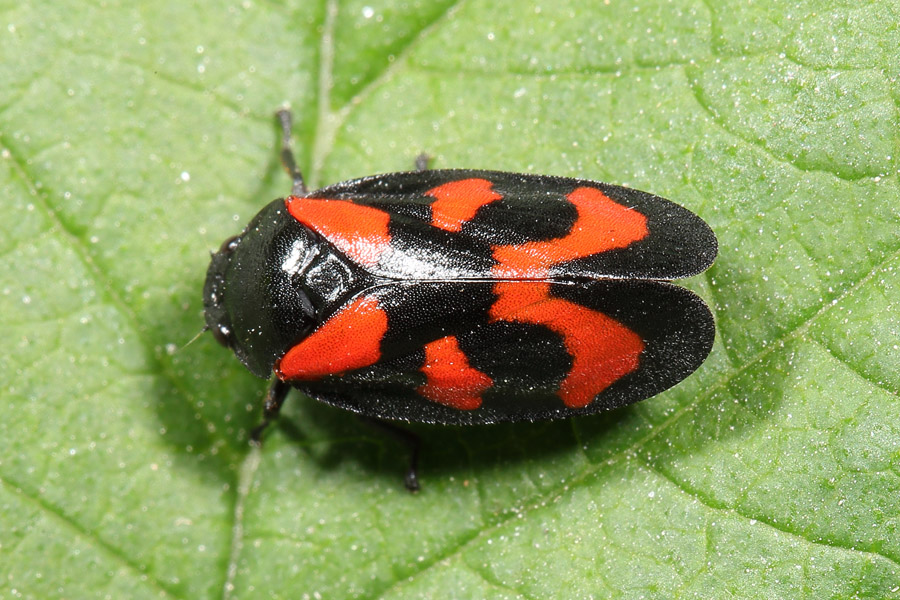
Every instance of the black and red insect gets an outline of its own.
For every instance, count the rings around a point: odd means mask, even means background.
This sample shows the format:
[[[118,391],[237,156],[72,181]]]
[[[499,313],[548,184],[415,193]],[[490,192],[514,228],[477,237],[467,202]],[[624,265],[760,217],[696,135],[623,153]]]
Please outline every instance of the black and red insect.
[[[478,170],[425,170],[377,175],[307,191],[289,148],[290,115],[279,112],[284,131],[282,159],[295,180],[291,195],[266,205],[239,236],[227,240],[212,258],[203,294],[207,326],[256,376],[276,376],[266,400],[266,424],[276,416],[291,385],[314,398],[373,419],[464,425],[557,419],[609,410],[650,397],[680,382],[706,359],[716,331],[710,310],[696,294],[669,282],[705,271],[717,254],[716,236],[701,218],[668,200],[636,190],[580,179]],[[413,468],[406,484],[416,486]]]

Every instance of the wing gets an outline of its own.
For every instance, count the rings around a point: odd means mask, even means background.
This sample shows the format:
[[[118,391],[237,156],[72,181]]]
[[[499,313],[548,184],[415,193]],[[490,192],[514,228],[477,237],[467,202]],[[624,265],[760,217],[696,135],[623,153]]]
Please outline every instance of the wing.
[[[289,197],[286,201],[290,212],[298,221],[321,234],[345,254],[377,276],[411,280],[593,278],[674,279],[700,273],[713,262],[718,248],[714,233],[697,215],[665,199],[632,189],[579,179],[473,170],[436,170],[379,175],[329,186],[304,197]]]
[[[648,398],[678,383],[702,363],[711,348],[715,331],[712,316],[703,301],[688,290],[660,281],[597,280],[561,283],[535,281],[394,283],[372,288],[355,298],[319,329],[287,353],[278,366],[278,375],[317,399],[372,417],[422,422],[461,424],[547,420],[599,412]]]

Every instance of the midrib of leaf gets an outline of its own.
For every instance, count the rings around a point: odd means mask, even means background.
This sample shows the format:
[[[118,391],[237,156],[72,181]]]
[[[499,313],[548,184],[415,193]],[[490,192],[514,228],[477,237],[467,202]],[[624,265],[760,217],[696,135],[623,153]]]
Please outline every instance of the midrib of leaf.
[[[638,460],[639,449],[672,427],[704,401],[728,386],[730,382],[777,350],[783,348],[788,342],[801,337],[816,321],[853,294],[867,283],[890,262],[900,258],[900,248],[888,256],[834,299],[823,302],[820,309],[749,359],[744,364],[725,374],[687,404],[630,446],[576,475],[566,482],[549,488],[531,499],[530,504],[513,513],[509,513],[491,525],[474,533],[440,554],[418,564],[418,568],[403,579],[372,593],[364,600],[374,600],[406,584],[432,568],[461,554],[471,545],[499,530],[511,519],[527,520],[529,513],[544,508],[551,503],[556,503],[607,468],[614,466],[621,460]],[[900,568],[900,563],[897,559],[876,551],[859,549],[810,539],[789,530],[779,528],[765,520],[758,517],[745,515],[732,508],[722,508],[711,505],[670,478],[659,472],[659,475],[711,510],[723,511],[748,520],[753,520],[767,527],[773,528],[811,544],[863,555],[879,557]],[[650,468],[656,474],[657,470],[641,462],[642,466]],[[836,357],[843,365],[847,362]],[[871,379],[863,376],[865,380],[871,383]],[[704,276],[710,278],[708,272]]]
[[[329,152],[339,125],[333,122],[330,106],[330,91],[333,77],[334,55],[334,29],[338,12],[338,0],[326,0],[325,16],[319,51],[319,65],[317,83],[317,119],[312,144],[313,152],[305,177],[306,184],[315,189],[321,167],[321,158]],[[222,600],[229,600],[234,589],[233,583],[238,571],[238,564],[243,547],[244,530],[243,526],[244,508],[253,485],[254,478],[260,463],[260,449],[255,448],[246,453],[238,470],[239,474],[238,483],[235,487],[235,500],[231,518],[231,526],[232,536],[222,586]]]
[[[232,514],[232,536],[222,591],[223,600],[228,600],[234,590],[233,582],[237,574],[237,566],[243,546],[243,526],[244,510],[260,461],[261,450],[257,447],[253,447],[246,455],[239,469],[238,482],[236,490],[236,497]]]
[[[334,30],[338,12],[337,0],[327,0],[319,54],[317,109],[316,126],[311,146],[312,153],[307,184],[312,189],[318,188],[318,180],[324,159],[329,152],[339,126],[330,108],[331,89],[333,80],[334,54]]]
[[[730,382],[792,340],[801,337],[820,318],[845,299],[849,298],[889,262],[900,256],[900,251],[895,251],[835,298],[823,301],[819,309],[746,361],[722,376],[689,404],[683,407],[630,446],[574,476],[569,481],[550,488],[534,497],[529,505],[462,539],[435,558],[418,563],[418,569],[365,598],[378,598],[400,587],[439,564],[463,553],[465,549],[502,527],[513,518],[526,519],[528,513],[558,501],[621,460],[635,459],[641,448],[691,413],[705,400],[726,387]],[[400,69],[416,68],[422,71],[440,73],[444,71],[430,67],[413,67],[405,60],[421,40],[463,4],[463,0],[450,5],[447,10],[413,37],[394,60],[355,94],[354,98],[336,110],[331,110],[330,95],[334,64],[334,29],[339,10],[337,0],[327,0],[320,53],[316,126],[310,146],[314,149],[309,161],[307,182],[313,189],[317,186],[327,158],[333,148],[337,135],[353,110]],[[260,460],[258,450],[246,453],[239,470],[240,475],[232,523],[234,532],[223,590],[223,598],[230,599],[243,542],[243,507],[251,490]],[[715,506],[676,480],[641,461],[642,466],[670,482],[687,495],[709,509],[751,520],[811,544],[880,558],[900,567],[897,560],[884,554],[810,539],[755,516],[745,515],[733,508]],[[556,77],[563,75],[587,76],[669,68],[685,68],[690,64],[675,61],[667,64],[641,64],[628,68],[579,70],[550,74],[504,70],[503,74],[539,78]],[[698,103],[716,126],[745,143],[761,150],[776,163],[788,165],[802,172],[823,172],[843,180],[856,181],[867,177],[849,179],[831,171],[807,169],[773,155],[768,149],[729,130],[699,96],[696,86],[690,85]],[[859,372],[845,360],[835,356],[837,360],[880,389],[886,389]],[[472,75],[497,76],[496,72],[473,70]],[[521,591],[499,586],[520,595]],[[718,303],[714,302],[713,311],[718,314]],[[768,55],[771,51],[761,51],[758,55]],[[484,579],[492,586],[500,584]],[[826,70],[841,70],[838,66]],[[452,71],[457,74],[470,71]]]
[[[425,37],[458,9],[465,0],[459,0],[451,5],[430,23],[423,27],[417,35],[411,37],[408,43],[396,56],[394,60],[360,89],[351,100],[334,112],[330,108],[330,91],[333,78],[334,49],[333,45],[334,25],[337,15],[337,0],[328,0],[328,15],[325,19],[331,19],[332,24],[323,31],[323,56],[320,60],[318,116],[316,130],[312,144],[313,154],[306,183],[313,189],[319,186],[321,175],[326,159],[330,154],[338,133],[355,106],[359,105],[384,82],[388,80],[398,68],[410,68],[405,59]]]
[[[424,35],[450,14],[462,1],[455,3],[414,37],[393,63],[384,69],[380,75],[374,78],[357,94],[355,99],[333,113],[330,108],[330,91],[333,79],[334,55],[334,29],[338,13],[337,0],[327,0],[325,18],[321,40],[318,83],[317,120],[312,142],[313,154],[310,160],[306,182],[314,190],[316,186],[326,157],[330,153],[337,133],[358,100],[366,96],[403,63],[402,59]],[[233,583],[237,574],[238,564],[243,546],[243,526],[244,508],[260,463],[260,450],[254,449],[245,454],[238,470],[239,475],[235,493],[234,509],[231,514],[231,526],[232,536],[222,586],[223,600],[229,600],[234,589]]]

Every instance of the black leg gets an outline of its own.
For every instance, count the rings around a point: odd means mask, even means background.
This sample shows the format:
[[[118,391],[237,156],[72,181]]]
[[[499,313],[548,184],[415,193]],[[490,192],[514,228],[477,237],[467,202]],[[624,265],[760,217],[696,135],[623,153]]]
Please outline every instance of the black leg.
[[[291,137],[292,117],[289,109],[281,109],[276,114],[282,128],[282,145],[280,154],[282,163],[285,169],[292,178],[292,195],[305,195],[308,191],[304,182],[302,173],[297,166],[291,147]]]
[[[418,491],[420,487],[417,474],[419,453],[421,445],[421,441],[418,435],[411,431],[387,421],[373,417],[364,416],[360,416],[361,420],[387,433],[407,445],[410,453],[410,460],[408,469],[404,479],[404,484],[407,489],[412,492]]]
[[[263,420],[251,433],[251,444],[259,445],[261,441],[261,437],[265,429],[269,426],[271,422],[278,418],[279,413],[282,406],[290,389],[290,385],[277,378],[275,378],[267,393],[264,405],[264,411]]]
[[[421,153],[416,157],[415,164],[416,171],[420,171],[419,172],[428,170],[431,157],[425,153]]]

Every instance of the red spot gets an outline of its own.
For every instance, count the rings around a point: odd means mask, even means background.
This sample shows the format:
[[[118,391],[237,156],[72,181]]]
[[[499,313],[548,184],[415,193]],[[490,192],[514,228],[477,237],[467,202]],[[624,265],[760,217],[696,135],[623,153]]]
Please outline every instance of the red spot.
[[[347,256],[362,265],[372,266],[377,264],[381,254],[389,248],[391,239],[388,227],[389,219],[388,213],[378,209],[343,200],[325,199],[314,199],[291,196],[286,199],[286,206],[291,215],[304,225],[322,235]]]
[[[437,198],[432,204],[432,225],[450,232],[459,232],[465,222],[470,221],[475,215],[479,208],[502,198],[501,195],[491,190],[492,182],[478,178],[471,178],[447,183],[427,191],[425,195]]]
[[[387,314],[379,307],[376,297],[362,296],[343,308],[302,341],[290,349],[276,365],[275,372],[281,380],[317,380],[327,375],[340,374],[377,363],[381,355],[380,343],[388,328]]]
[[[492,386],[492,379],[470,365],[466,356],[459,347],[456,336],[447,336],[425,345],[425,363],[421,369],[427,379],[427,383],[416,390],[428,400],[462,410],[473,410],[479,408],[482,402],[481,393]]]
[[[527,242],[523,244],[493,247],[493,255],[498,264],[493,269],[493,276],[504,278],[547,278],[549,268],[563,262],[625,247],[646,237],[649,233],[646,224],[646,217],[639,212],[613,201],[599,190],[591,187],[579,187],[566,197],[577,209],[577,218],[570,231],[566,236],[552,240]]]
[[[493,287],[498,298],[490,311],[490,319],[542,325],[561,335],[573,362],[569,373],[560,385],[559,395],[568,408],[580,408],[589,404],[601,392],[622,377],[637,370],[640,365],[639,358],[645,347],[643,340],[633,331],[609,316],[563,299],[550,296],[550,284],[543,282],[500,282]]]

